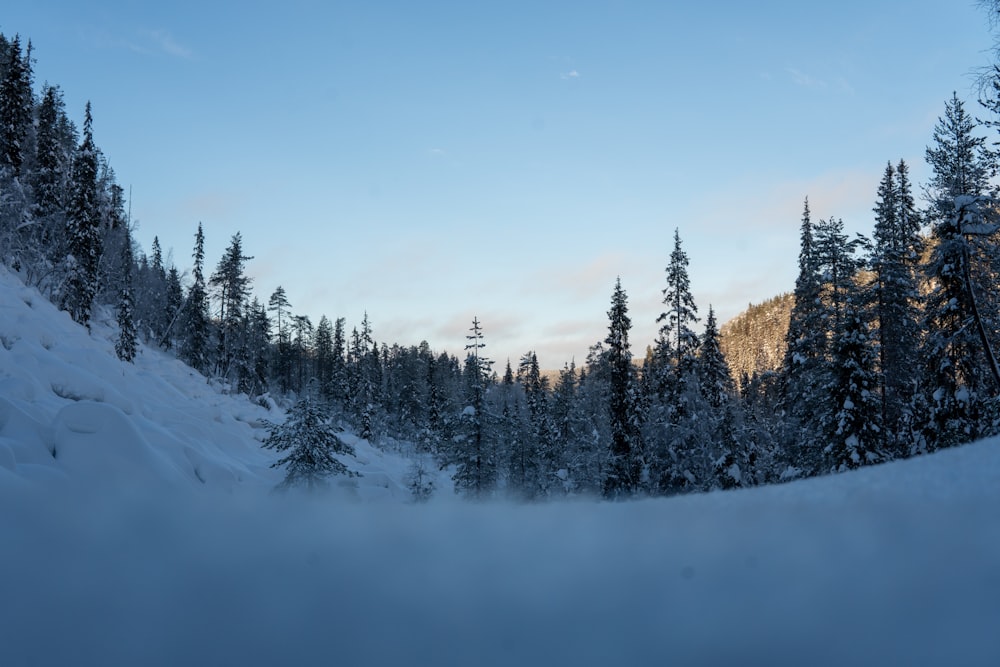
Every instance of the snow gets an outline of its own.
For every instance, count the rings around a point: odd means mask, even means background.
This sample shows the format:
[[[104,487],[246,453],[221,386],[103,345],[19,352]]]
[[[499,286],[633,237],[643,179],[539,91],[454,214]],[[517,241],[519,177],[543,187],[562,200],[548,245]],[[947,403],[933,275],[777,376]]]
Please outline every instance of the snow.
[[[96,318],[92,337],[0,269],[0,462],[0,665],[344,664],[349,665],[724,664],[759,665],[1000,664],[1000,439],[896,463],[760,489],[618,503],[578,500],[536,505],[458,502],[443,475],[429,504],[410,504],[404,479],[413,461],[345,434],[358,453],[344,462],[362,474],[320,497],[270,493],[282,473],[269,467],[276,455],[261,448],[260,419],[281,417],[240,397],[225,395],[167,355],[143,347],[134,367],[116,360],[107,316]]]

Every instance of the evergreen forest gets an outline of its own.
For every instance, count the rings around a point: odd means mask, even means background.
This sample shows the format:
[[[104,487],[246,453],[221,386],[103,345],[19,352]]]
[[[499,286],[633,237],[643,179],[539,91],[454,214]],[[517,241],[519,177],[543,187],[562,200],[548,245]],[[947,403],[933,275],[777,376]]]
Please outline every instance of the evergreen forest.
[[[759,320],[744,316],[724,327],[710,306],[696,304],[691,291],[688,256],[678,227],[660,285],[630,285],[631,290],[662,295],[658,338],[639,354],[632,349],[628,292],[620,280],[608,288],[607,335],[593,344],[584,361],[547,373],[532,350],[505,364],[489,358],[489,317],[469,321],[463,357],[436,351],[427,343],[377,341],[374,320],[300,316],[283,288],[258,296],[246,269],[254,251],[235,233],[221,258],[206,258],[203,224],[192,223],[189,265],[173,266],[157,239],[145,250],[136,243],[125,190],[98,145],[100,123],[91,107],[67,111],[58,85],[35,85],[31,42],[0,34],[0,260],[26,284],[36,288],[84,328],[101,317],[116,322],[118,358],[129,364],[145,345],[168,350],[215,385],[264,405],[289,408],[286,424],[273,424],[266,446],[284,453],[285,485],[320,486],[329,476],[353,474],[332,454],[351,451],[336,435],[346,430],[383,447],[413,455],[413,498],[426,499],[425,461],[449,470],[458,493],[471,499],[505,498],[532,501],[569,496],[631,497],[672,495],[760,485],[843,471],[959,445],[1000,433],[1000,194],[996,178],[1000,162],[1000,68],[985,75],[979,105],[970,109],[956,93],[946,97],[924,155],[932,177],[925,183],[913,183],[908,163],[889,155],[881,178],[872,183],[872,234],[851,238],[833,213],[814,214],[806,197],[799,222],[798,275],[792,291],[756,308],[771,323],[756,333]]]

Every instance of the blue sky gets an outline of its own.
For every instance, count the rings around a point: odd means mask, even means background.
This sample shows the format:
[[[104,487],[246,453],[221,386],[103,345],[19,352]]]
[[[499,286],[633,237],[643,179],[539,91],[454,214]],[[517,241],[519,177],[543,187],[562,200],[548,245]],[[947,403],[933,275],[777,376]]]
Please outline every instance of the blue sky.
[[[842,217],[849,230],[870,233],[875,188],[887,161],[908,160],[918,183],[928,177],[922,153],[953,89],[977,112],[972,70],[991,62],[985,14],[970,0],[719,3],[627,2],[332,2],[236,3],[50,2],[38,0],[4,8],[0,31],[32,39],[36,81],[60,84],[71,116],[79,122],[87,99],[93,103],[95,137],[131,198],[138,239],[147,250],[154,234],[186,271],[198,221],[205,227],[209,271],[235,232],[242,232],[257,293],[263,301],[281,283],[298,315],[346,317],[349,330],[368,312],[377,340],[460,351],[473,315],[483,321],[488,352],[499,364],[535,348],[544,367],[558,368],[606,335],[606,313],[616,275],[629,295],[636,355],[654,340],[666,265],[677,227],[689,256],[692,289],[703,318],[712,303],[721,321],[794,285],[801,203],[808,194],[815,218]]]

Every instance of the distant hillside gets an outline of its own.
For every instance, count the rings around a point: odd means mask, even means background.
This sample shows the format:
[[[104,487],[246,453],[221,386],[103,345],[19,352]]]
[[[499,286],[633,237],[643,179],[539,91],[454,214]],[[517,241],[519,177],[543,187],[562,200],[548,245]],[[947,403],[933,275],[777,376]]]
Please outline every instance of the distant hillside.
[[[735,379],[738,384],[743,374],[751,375],[768,370],[777,370],[781,366],[785,350],[785,338],[794,301],[792,293],[786,293],[770,299],[758,305],[751,304],[746,310],[729,321],[721,327],[721,346]]]

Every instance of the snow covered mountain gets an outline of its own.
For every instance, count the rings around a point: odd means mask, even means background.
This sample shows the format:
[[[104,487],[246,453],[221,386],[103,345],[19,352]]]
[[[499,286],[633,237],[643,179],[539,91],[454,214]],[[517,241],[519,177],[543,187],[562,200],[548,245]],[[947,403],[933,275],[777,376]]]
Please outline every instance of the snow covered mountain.
[[[410,505],[402,480],[409,461],[354,440],[358,455],[345,463],[365,476],[327,497],[307,498],[269,493],[282,474],[269,468],[275,454],[261,448],[260,419],[280,420],[280,413],[225,394],[170,356],[144,348],[134,367],[114,357],[110,322],[97,318],[92,336],[0,268],[0,665],[342,664],[347,665],[631,665],[635,664],[774,665],[1000,665],[1000,440],[985,441],[931,456],[773,487],[622,503],[579,501],[532,505],[460,503],[443,491],[429,505]]]

